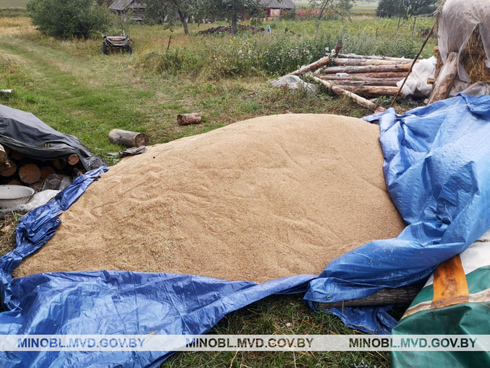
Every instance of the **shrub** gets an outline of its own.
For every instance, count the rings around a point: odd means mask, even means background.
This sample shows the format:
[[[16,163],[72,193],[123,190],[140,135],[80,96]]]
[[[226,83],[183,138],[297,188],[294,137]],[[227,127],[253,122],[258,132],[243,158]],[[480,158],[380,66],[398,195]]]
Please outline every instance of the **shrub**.
[[[42,32],[51,36],[58,38],[65,39],[73,37],[80,38],[88,38],[96,32],[104,32],[112,22],[113,16],[110,11],[106,7],[98,5],[95,0],[30,0],[27,4],[27,9],[34,25]]]

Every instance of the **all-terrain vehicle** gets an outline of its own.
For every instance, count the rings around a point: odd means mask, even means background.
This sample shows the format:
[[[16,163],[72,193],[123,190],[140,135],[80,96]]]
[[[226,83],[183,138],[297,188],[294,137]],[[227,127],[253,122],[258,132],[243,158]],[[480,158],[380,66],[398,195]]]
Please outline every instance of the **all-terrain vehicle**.
[[[125,52],[132,54],[131,38],[126,33],[123,29],[123,36],[108,36],[104,35],[102,36],[104,40],[102,44],[102,52],[105,54],[113,53],[118,51]]]

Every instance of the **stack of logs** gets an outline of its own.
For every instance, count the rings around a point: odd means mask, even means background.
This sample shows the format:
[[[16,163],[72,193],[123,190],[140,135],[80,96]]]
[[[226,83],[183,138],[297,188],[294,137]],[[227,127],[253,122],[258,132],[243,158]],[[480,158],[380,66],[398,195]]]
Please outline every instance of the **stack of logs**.
[[[62,159],[48,160],[38,160],[27,157],[18,152],[12,150],[7,147],[0,145],[0,184],[17,185],[24,185],[29,186],[37,191],[41,191],[45,180],[50,174],[55,174],[73,177],[79,176],[85,172],[78,156],[74,154]]]
[[[328,56],[323,58],[313,63],[303,67],[289,74],[297,76],[309,72],[315,72],[314,80],[323,85],[338,95],[343,95],[349,97],[359,104],[370,109],[378,111],[385,110],[375,103],[365,98],[384,96],[395,96],[398,91],[397,82],[406,78],[411,68],[414,59],[374,56],[368,56],[352,54],[340,54],[333,60]],[[334,64],[331,66],[326,66],[330,64]]]
[[[412,59],[399,58],[376,56],[367,56],[351,54],[339,54],[333,61],[334,66],[326,67],[320,70],[317,77],[344,90],[356,93],[365,97],[395,96],[398,91],[397,83],[405,78],[413,61]]]

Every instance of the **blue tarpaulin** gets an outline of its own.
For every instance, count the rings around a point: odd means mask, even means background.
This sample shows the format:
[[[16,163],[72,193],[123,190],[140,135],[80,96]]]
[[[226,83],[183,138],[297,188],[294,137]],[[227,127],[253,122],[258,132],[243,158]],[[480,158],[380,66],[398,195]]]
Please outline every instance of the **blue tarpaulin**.
[[[4,312],[0,313],[0,335],[35,334],[63,335],[124,334],[201,334],[213,327],[224,315],[272,294],[303,292],[308,288],[305,299],[311,302],[332,302],[368,296],[383,288],[394,288],[425,280],[439,263],[462,251],[490,228],[490,96],[472,97],[460,95],[452,99],[436,103],[398,116],[391,110],[381,116],[381,141],[385,159],[384,171],[390,195],[408,225],[398,238],[371,242],[331,262],[320,276],[303,275],[276,280],[263,284],[227,281],[191,275],[186,275],[106,271],[45,273],[12,280],[11,274],[24,258],[44,245],[54,234],[60,222],[59,217],[106,168],[101,168],[77,179],[51,202],[26,215],[18,226],[16,249],[0,259],[0,296]],[[0,367],[157,367],[171,352],[94,352],[72,351],[42,352],[0,352]],[[396,323],[387,313],[387,308],[348,309],[332,311],[348,324],[372,332],[387,333]]]
[[[403,218],[408,225],[397,238],[370,242],[332,261],[318,279],[312,281],[305,299],[311,302],[332,302],[366,297],[384,288],[396,288],[426,280],[438,264],[463,251],[490,228],[490,96],[473,97],[465,95],[459,95],[454,98],[442,101],[397,116],[392,108],[380,117],[381,134],[380,139],[385,159],[383,168],[388,189],[392,199]],[[383,324],[391,318],[384,309],[378,309],[376,318],[367,309],[362,313],[355,313],[352,318],[347,318],[352,324],[364,326],[378,332],[383,332]]]

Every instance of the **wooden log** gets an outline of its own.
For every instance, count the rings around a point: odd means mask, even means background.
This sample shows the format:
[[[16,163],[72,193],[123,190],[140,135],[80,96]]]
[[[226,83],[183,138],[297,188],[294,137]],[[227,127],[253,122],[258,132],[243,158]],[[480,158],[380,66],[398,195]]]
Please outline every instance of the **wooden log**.
[[[381,56],[367,55],[347,54],[339,54],[338,57],[339,58],[362,59],[383,60],[397,61],[402,62],[411,62],[414,60],[413,59],[390,57]]]
[[[362,78],[379,79],[392,79],[401,80],[406,77],[406,72],[385,72],[383,73],[357,73],[349,74],[347,73],[331,74],[320,75],[319,77],[323,79],[323,78],[336,79],[346,79],[346,78],[358,80]]]
[[[2,167],[0,167],[0,175],[3,177],[9,177],[14,175],[17,170],[17,166],[15,162],[12,160],[7,160],[7,163]]]
[[[359,86],[337,85],[342,89],[356,93],[360,95],[369,97],[390,96],[395,96],[400,88],[396,87],[376,86]]]
[[[358,66],[373,65],[403,65],[407,63],[410,63],[410,61],[403,62],[397,61],[388,60],[358,59],[337,58],[334,60],[334,64],[340,66],[353,66],[360,65]]]
[[[48,176],[55,173],[55,169],[53,167],[49,166],[43,166],[41,169],[41,179],[46,179],[47,177]]]
[[[410,68],[410,64],[399,64],[395,65],[378,65],[356,66],[346,66],[328,67],[323,69],[323,73],[327,74],[346,73],[350,74],[351,73],[372,73],[377,72],[375,73],[382,72],[407,72]]]
[[[38,182],[41,177],[41,171],[37,165],[33,164],[27,164],[19,168],[19,177],[22,182],[28,184],[32,184]]]
[[[73,154],[69,156],[68,155],[67,161],[69,165],[73,166],[79,163],[80,160],[78,156],[79,155]]]
[[[310,64],[302,67],[295,71],[291,73],[288,74],[290,75],[298,75],[303,74],[307,72],[313,71],[323,66],[328,64],[330,62],[330,58],[328,56],[323,58],[322,58],[313,63]]]
[[[397,86],[397,84],[398,80],[385,80],[381,79],[365,80],[342,79],[330,79],[324,77],[320,79],[331,81],[335,83],[336,84],[344,85],[375,86]]]
[[[62,159],[54,159],[52,163],[55,169],[60,170],[62,170],[66,165],[66,161]]]
[[[149,138],[146,134],[118,129],[114,129],[109,133],[108,137],[111,143],[123,145],[129,147],[137,147],[145,145],[148,145]]]
[[[385,306],[390,305],[410,305],[421,289],[421,286],[411,286],[407,287],[394,289],[382,289],[377,293],[367,297],[358,299],[348,300],[340,302],[324,303],[317,303],[320,309],[338,308],[347,307]]]
[[[343,95],[348,97],[352,99],[357,103],[362,106],[375,111],[378,107],[378,105],[351,92],[341,88],[337,86],[333,83],[328,81],[325,81],[317,77],[314,77],[314,80],[322,84],[333,91],[336,95]]]
[[[13,179],[9,181],[8,184],[9,185],[22,185],[20,186],[25,185],[22,182],[16,179]]]
[[[0,163],[6,164],[8,159],[8,154],[3,146],[3,145],[0,144]]]
[[[24,159],[23,153],[22,155],[21,153],[14,151],[12,151],[11,154],[11,158],[17,161],[20,161]]]
[[[188,114],[179,114],[177,117],[177,121],[179,125],[183,125],[198,124],[202,122],[202,120],[201,116],[197,113],[190,113]]]
[[[442,68],[439,76],[437,79],[430,97],[429,100],[429,104],[438,101],[446,99],[451,89],[458,72],[457,68],[458,62],[458,54],[455,52],[451,52],[448,57],[446,62]]]

